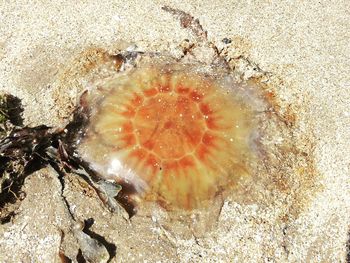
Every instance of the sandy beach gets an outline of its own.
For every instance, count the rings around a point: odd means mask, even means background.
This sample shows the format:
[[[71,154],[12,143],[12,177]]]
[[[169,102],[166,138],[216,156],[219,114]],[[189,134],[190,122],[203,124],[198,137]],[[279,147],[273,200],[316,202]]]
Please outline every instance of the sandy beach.
[[[42,124],[58,127],[66,123],[81,92],[75,78],[77,61],[84,53],[87,60],[99,61],[99,49],[111,52],[130,47],[143,52],[153,52],[176,56],[185,39],[194,44],[198,41],[191,31],[183,28],[175,17],[161,8],[166,5],[185,12],[196,18],[207,32],[208,41],[219,48],[223,46],[223,38],[231,39],[230,56],[240,62],[242,57],[268,74],[279,104],[283,110],[289,108],[296,114],[296,133],[312,142],[305,151],[312,154],[313,169],[317,175],[305,194],[306,205],[285,222],[278,215],[294,201],[276,197],[274,203],[268,206],[251,203],[247,205],[229,200],[224,203],[215,229],[199,237],[174,234],[158,225],[156,219],[137,214],[129,223],[119,215],[109,213],[101,204],[95,193],[83,192],[80,180],[67,174],[64,195],[77,217],[83,219],[94,218],[94,223],[91,231],[102,237],[115,253],[111,262],[349,262],[350,182],[350,2],[345,0],[333,1],[296,1],[292,2],[270,1],[119,1],[1,1],[0,5],[0,90],[20,98],[24,108],[23,116],[25,125],[34,126]],[[66,206],[62,199],[61,186],[54,169],[48,167],[34,173],[27,178],[23,188],[26,196],[11,221],[0,226],[0,262],[60,262],[59,252],[62,248],[68,257],[75,254],[78,248],[72,236],[63,237],[62,232],[69,232],[70,225]],[[291,192],[303,189],[304,178],[297,182]],[[300,172],[300,176],[307,177],[308,173]]]

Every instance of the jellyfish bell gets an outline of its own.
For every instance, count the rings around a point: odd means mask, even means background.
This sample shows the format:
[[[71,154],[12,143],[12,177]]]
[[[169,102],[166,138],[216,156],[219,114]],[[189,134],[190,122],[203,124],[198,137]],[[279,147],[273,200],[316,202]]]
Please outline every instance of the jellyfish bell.
[[[206,70],[200,65],[176,63],[159,62],[155,63],[144,63],[126,73],[115,74],[115,76],[96,84],[97,88],[90,90],[87,96],[89,111],[89,119],[78,145],[78,152],[102,177],[133,188],[133,193],[129,193],[128,198],[158,203],[162,207],[168,210],[183,210],[188,211],[201,207],[218,196],[237,187],[241,180],[250,176],[257,160],[258,148],[256,142],[259,135],[258,125],[261,112],[266,108],[266,104],[249,85],[235,81],[234,77],[223,71],[212,69]]]

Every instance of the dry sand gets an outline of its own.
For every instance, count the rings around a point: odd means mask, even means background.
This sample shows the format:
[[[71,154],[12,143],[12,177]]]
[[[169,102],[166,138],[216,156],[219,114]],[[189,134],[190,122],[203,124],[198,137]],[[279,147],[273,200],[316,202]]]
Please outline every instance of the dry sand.
[[[138,222],[143,220],[135,218],[131,226],[118,217],[110,215],[101,205],[96,197],[85,195],[73,189],[77,179],[68,177],[69,185],[65,192],[68,201],[74,204],[76,214],[84,218],[94,217],[96,221],[93,230],[117,246],[116,262],[154,262],[159,261],[180,262],[202,261],[209,262],[225,261],[246,262],[346,262],[350,211],[350,2],[345,0],[331,1],[199,1],[15,1],[1,0],[0,5],[0,89],[19,97],[25,106],[24,117],[28,125],[48,124],[57,126],[64,122],[57,113],[58,108],[51,85],[60,68],[89,47],[113,48],[117,42],[136,43],[140,50],[168,52],[175,49],[185,38],[194,39],[190,33],[180,27],[178,21],[160,8],[165,4],[183,10],[196,17],[208,32],[208,39],[218,45],[224,37],[232,38],[239,52],[258,65],[264,72],[270,72],[284,81],[278,91],[281,101],[288,104],[304,103],[299,112],[300,129],[311,130],[316,143],[314,147],[316,169],[320,175],[319,182],[323,187],[311,200],[305,210],[286,226],[277,225],[274,211],[256,205],[242,206],[233,202],[226,202],[221,213],[216,234],[199,241],[194,239],[172,240],[161,235],[161,230],[152,224],[152,230],[138,229]],[[26,198],[13,222],[0,226],[0,262],[59,262],[58,253],[61,240],[61,230],[69,227],[66,210],[60,194],[60,185],[52,169],[45,169],[28,177],[25,186]],[[146,231],[142,241],[129,238],[139,231]],[[73,97],[78,95],[76,90],[61,90]]]

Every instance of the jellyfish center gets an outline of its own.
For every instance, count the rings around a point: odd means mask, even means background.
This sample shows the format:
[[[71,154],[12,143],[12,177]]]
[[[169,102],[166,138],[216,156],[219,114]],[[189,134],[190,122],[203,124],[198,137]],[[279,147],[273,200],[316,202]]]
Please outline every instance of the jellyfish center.
[[[143,106],[140,107],[136,113],[135,120],[135,129],[137,137],[141,146],[152,152],[162,159],[178,159],[194,152],[196,148],[200,143],[205,132],[205,119],[196,103],[187,97],[170,93],[156,95],[146,100]]]

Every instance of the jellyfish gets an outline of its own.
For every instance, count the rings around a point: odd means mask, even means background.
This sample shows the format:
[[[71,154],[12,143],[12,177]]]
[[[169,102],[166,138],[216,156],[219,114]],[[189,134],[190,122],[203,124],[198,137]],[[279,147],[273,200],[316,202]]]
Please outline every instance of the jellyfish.
[[[156,202],[162,207],[172,210],[177,209],[192,210],[210,201],[225,190],[234,188],[241,178],[249,176],[257,156],[256,145],[258,118],[257,109],[265,107],[264,103],[253,97],[250,87],[246,84],[235,81],[233,77],[219,72],[214,74],[202,70],[200,66],[175,63],[151,63],[141,65],[126,74],[120,74],[97,85],[96,89],[90,91],[89,98],[90,115],[88,124],[78,146],[78,153],[97,171],[106,179],[113,180],[121,184],[132,186],[136,195],[140,200]]]

